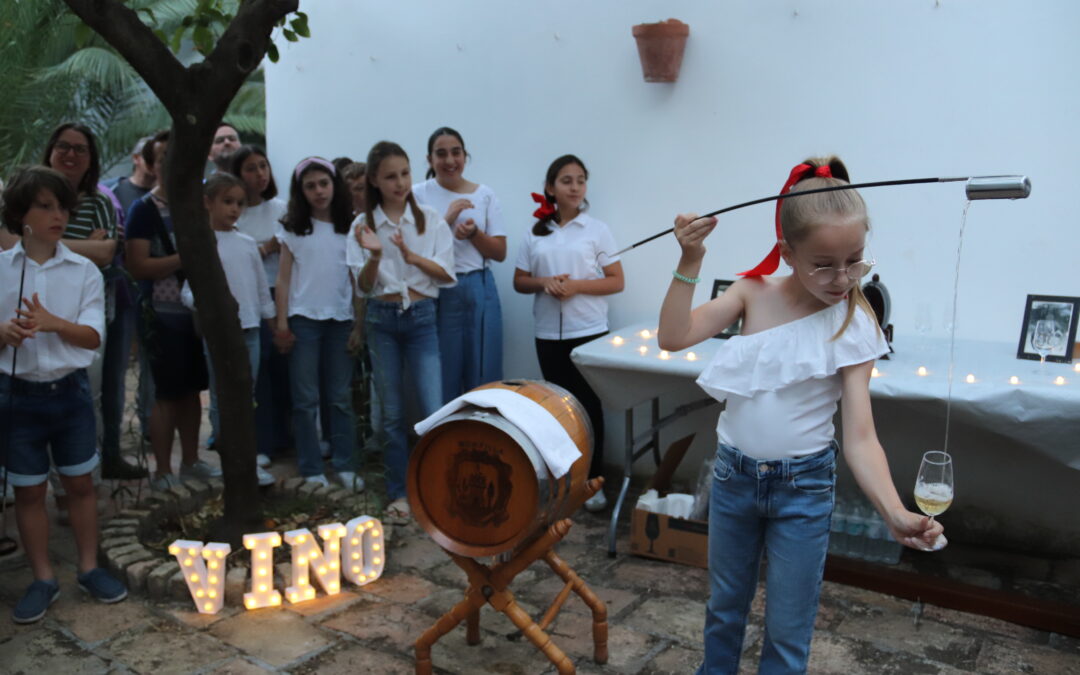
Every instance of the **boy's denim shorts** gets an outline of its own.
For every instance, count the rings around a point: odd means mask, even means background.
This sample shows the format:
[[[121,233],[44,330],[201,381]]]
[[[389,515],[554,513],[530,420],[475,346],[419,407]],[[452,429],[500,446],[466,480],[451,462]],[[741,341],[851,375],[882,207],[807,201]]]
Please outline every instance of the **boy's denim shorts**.
[[[24,487],[39,485],[46,481],[50,465],[50,453],[59,473],[66,476],[80,476],[90,473],[98,464],[95,420],[86,369],[79,369],[60,379],[49,382],[32,382],[0,374],[0,428],[0,448],[7,446],[8,481],[13,485]]]

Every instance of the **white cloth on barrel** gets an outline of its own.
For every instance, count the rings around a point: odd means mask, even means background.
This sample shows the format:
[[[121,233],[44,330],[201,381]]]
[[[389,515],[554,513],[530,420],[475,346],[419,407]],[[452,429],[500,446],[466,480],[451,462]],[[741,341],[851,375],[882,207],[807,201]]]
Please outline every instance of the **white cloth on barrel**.
[[[485,389],[466,393],[451,401],[431,415],[414,426],[416,433],[421,436],[445,418],[470,405],[482,408],[494,408],[506,419],[523,432],[534,444],[553,476],[559,479],[568,472],[571,466],[582,454],[566,430],[547,409],[529,398],[512,390],[502,389]]]

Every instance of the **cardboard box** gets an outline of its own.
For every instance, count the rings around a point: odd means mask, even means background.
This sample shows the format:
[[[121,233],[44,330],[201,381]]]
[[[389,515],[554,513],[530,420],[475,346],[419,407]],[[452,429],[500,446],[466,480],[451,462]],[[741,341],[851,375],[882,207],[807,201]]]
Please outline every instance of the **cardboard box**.
[[[691,565],[708,569],[708,521],[678,518],[639,509],[635,506],[631,517],[630,550],[634,555]],[[693,439],[690,435],[672,444],[668,449],[647,488],[655,489],[664,496],[670,489],[670,482],[675,470],[685,455]]]

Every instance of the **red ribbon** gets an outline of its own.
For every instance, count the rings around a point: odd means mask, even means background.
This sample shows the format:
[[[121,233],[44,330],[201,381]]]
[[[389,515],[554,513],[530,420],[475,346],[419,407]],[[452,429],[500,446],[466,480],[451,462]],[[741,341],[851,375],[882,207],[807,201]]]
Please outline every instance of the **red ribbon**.
[[[741,277],[753,277],[770,275],[778,269],[781,258],[779,246],[779,242],[783,237],[780,219],[780,211],[783,200],[779,199],[776,203],[775,222],[775,231],[777,242],[769,253],[757,266],[750,270],[738,273]],[[792,169],[786,182],[779,194],[787,194],[797,183],[811,175],[818,177],[833,177],[829,165],[814,167],[805,163],[801,163]]]
[[[548,201],[544,195],[533,192],[531,196],[534,202],[535,202],[541,205],[534,211],[533,216],[541,220],[550,216],[554,215],[556,211],[554,206]]]

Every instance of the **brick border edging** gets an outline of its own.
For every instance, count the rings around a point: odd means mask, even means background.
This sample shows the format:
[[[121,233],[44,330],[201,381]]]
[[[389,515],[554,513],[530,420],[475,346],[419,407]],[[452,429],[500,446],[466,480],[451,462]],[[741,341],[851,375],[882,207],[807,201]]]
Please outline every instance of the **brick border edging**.
[[[190,594],[178,564],[171,556],[165,557],[143,545],[141,540],[170,515],[189,513],[207,500],[219,496],[225,487],[222,479],[214,478],[206,482],[187,480],[169,490],[151,492],[138,507],[123,510],[102,525],[99,536],[98,556],[100,564],[126,583],[129,591],[157,600],[190,600]],[[272,493],[279,495],[296,495],[323,499],[347,507],[350,502],[356,503],[359,495],[337,485],[321,486],[305,482],[302,477],[293,477],[270,487]],[[242,604],[247,567],[232,566],[226,573],[226,604]],[[283,563],[275,566],[275,584],[284,587],[290,577],[290,564]]]

